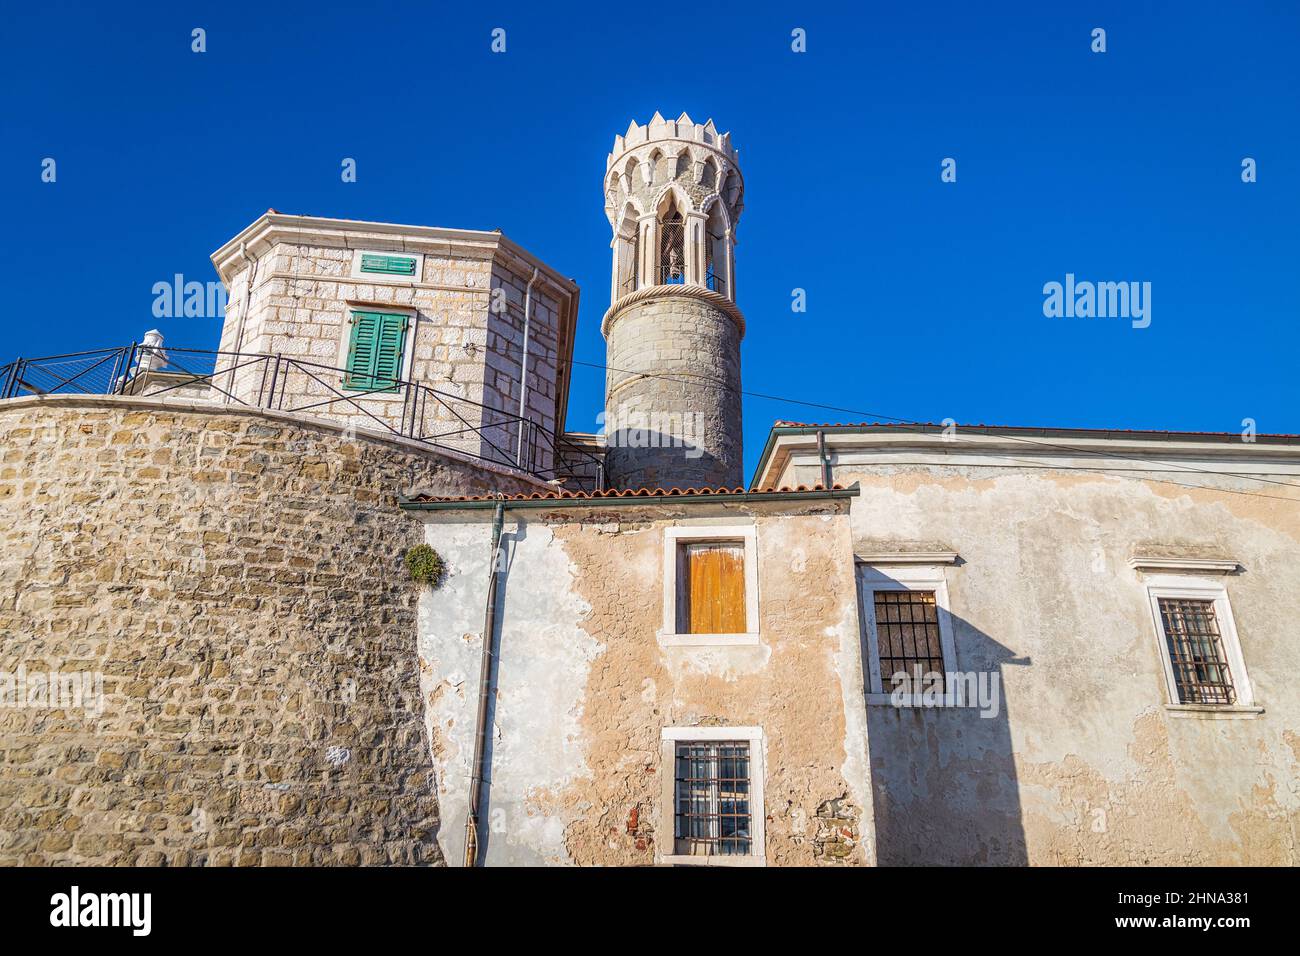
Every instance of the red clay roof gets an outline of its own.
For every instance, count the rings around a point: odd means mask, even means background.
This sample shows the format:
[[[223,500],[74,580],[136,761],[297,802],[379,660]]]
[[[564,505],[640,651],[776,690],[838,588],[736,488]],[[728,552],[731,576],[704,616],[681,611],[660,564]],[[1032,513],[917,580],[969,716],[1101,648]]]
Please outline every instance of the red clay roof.
[[[773,428],[847,428],[851,429],[888,428],[904,429],[927,428],[942,429],[946,427],[954,427],[960,429],[976,429],[1048,432],[1077,432],[1119,435],[1148,435],[1239,437],[1241,432],[1203,431],[1178,431],[1154,429],[1116,429],[1055,426],[999,425],[981,423],[891,422],[842,422],[812,423],[778,420],[774,422]],[[1300,434],[1259,432],[1255,437],[1293,439],[1300,438]]]
[[[410,499],[411,502],[494,501],[551,500],[629,498],[705,497],[723,495],[744,495],[752,497],[780,494],[820,492],[828,490],[821,484],[809,486],[803,485],[758,491],[749,491],[742,487],[648,489],[624,490],[611,489],[597,492],[567,491],[523,493],[514,495],[484,495],[447,497],[427,495],[418,495]],[[836,491],[846,490],[846,486],[836,483],[829,490]]]

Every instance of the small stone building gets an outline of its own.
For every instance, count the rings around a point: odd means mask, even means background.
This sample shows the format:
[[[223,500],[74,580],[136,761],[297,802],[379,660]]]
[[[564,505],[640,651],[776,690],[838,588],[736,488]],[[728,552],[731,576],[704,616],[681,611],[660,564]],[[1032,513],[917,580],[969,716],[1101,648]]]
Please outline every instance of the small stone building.
[[[579,292],[576,285],[499,233],[292,216],[270,210],[215,252],[212,259],[231,295],[212,387],[220,398],[259,407],[274,390],[277,409],[293,408],[363,427],[388,426],[497,463],[522,465],[540,473],[555,468],[555,446],[537,436],[563,434]],[[250,355],[276,355],[276,365],[249,360]]]

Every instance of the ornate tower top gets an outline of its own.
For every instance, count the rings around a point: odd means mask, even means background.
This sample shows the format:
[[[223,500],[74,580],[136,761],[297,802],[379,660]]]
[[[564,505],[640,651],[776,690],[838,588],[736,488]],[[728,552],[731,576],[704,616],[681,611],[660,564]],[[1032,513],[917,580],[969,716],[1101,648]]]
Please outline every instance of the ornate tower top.
[[[607,159],[607,169],[611,168],[624,154],[652,141],[677,140],[707,147],[734,165],[737,161],[737,151],[731,146],[729,133],[718,133],[711,118],[702,125],[695,124],[684,111],[675,121],[665,120],[657,111],[647,126],[638,125],[633,119],[624,135],[615,137],[614,148]]]
[[[734,261],[736,225],[743,206],[744,185],[729,134],[718,132],[712,120],[697,125],[686,113],[671,121],[656,113],[645,127],[632,122],[609,154],[604,182],[606,214],[613,229],[611,303],[602,324],[608,357],[605,423],[606,473],[613,488],[738,487],[742,484],[740,345],[746,324],[737,306]]]
[[[698,125],[684,112],[675,120],[665,120],[657,111],[646,126],[631,122],[625,134],[615,137],[614,148],[608,157],[604,188],[606,213],[615,234],[611,243],[614,253],[611,304],[637,290],[666,285],[683,285],[712,290],[731,302],[735,301],[733,258],[737,222],[743,207],[744,184],[729,133],[719,133],[711,119]]]

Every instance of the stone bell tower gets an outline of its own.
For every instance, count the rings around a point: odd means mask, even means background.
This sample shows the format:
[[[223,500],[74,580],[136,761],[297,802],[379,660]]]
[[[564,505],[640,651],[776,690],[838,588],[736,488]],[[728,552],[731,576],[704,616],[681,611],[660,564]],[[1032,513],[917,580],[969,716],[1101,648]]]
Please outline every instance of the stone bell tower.
[[[608,156],[605,184],[606,212],[613,229],[611,305],[602,322],[608,366],[605,420],[607,481],[612,488],[701,487],[740,487],[743,483],[740,352],[745,320],[735,304],[734,250],[737,221],[743,206],[743,182],[729,134],[719,134],[712,121],[697,125],[684,113],[674,122],[655,113],[647,126],[632,123]]]

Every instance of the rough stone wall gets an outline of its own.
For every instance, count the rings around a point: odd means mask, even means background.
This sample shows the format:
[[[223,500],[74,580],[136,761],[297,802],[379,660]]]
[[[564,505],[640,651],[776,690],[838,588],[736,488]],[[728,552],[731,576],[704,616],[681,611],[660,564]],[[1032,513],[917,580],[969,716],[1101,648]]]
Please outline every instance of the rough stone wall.
[[[349,325],[350,302],[416,310],[408,335],[415,337],[401,377],[429,386],[445,396],[441,401],[429,395],[421,406],[424,433],[443,432],[442,442],[463,451],[502,460],[487,442],[514,454],[518,438],[518,424],[476,405],[515,416],[519,411],[524,293],[528,278],[490,258],[425,254],[422,274],[416,282],[371,281],[350,275],[355,250],[349,248],[277,242],[258,262],[240,353],[277,354],[334,369],[346,366]],[[321,406],[344,382],[341,374],[281,365],[276,389],[285,393],[284,410],[315,405],[311,413],[353,422],[362,428],[375,424],[372,415],[399,427],[406,409],[403,393],[366,395],[355,404],[340,400]],[[558,393],[559,307],[542,282],[535,284],[529,329],[530,347],[527,416],[551,432],[559,420]],[[253,404],[266,379],[261,365],[249,365],[233,373],[236,396]],[[221,349],[233,351],[247,268],[232,281],[231,310],[223,331]],[[461,418],[486,429],[486,436],[449,434],[464,427]],[[493,289],[502,288],[505,312],[491,312]],[[229,376],[221,376],[215,384],[229,390]]]
[[[859,552],[952,549],[963,561],[946,571],[959,669],[998,673],[1004,690],[999,717],[985,720],[972,710],[897,710],[885,704],[868,707],[878,853],[880,863],[1030,864],[1293,865],[1300,861],[1300,705],[1292,685],[1300,660],[1294,622],[1300,617],[1300,502],[1281,487],[1178,473],[1137,479],[1128,460],[1125,475],[1004,467],[838,464],[834,481],[863,485],[852,511]],[[1210,720],[1168,710],[1160,652],[1143,574],[1127,565],[1133,553],[1237,558],[1241,573],[1210,576],[1227,589],[1255,699],[1266,711],[1255,718]],[[1192,480],[1217,483],[1219,488],[1188,488]]]
[[[623,307],[608,330],[606,418],[607,474],[610,487],[743,487],[741,411],[740,331],[732,317],[703,299],[666,295]]]
[[[396,508],[396,495],[418,489],[448,494],[535,490],[535,483],[362,434],[345,441],[337,425],[143,399],[17,399],[0,405],[0,672],[102,672],[102,712],[46,706],[0,708],[0,864],[274,864],[433,863],[442,860],[433,836],[440,822],[428,742],[423,728],[415,641],[417,593],[403,567],[404,550],[421,539],[420,529]]]
[[[765,738],[766,862],[770,865],[868,862],[871,858],[864,708],[848,518],[843,502],[745,508],[711,505],[509,511],[503,541],[507,571],[501,597],[499,662],[490,724],[487,862],[647,865],[672,849],[672,811],[660,798],[664,775],[674,771],[661,760],[661,729],[676,726],[762,726]],[[448,558],[453,569],[444,587],[422,598],[420,647],[426,704],[446,825],[439,836],[446,858],[459,860],[471,757],[490,542],[490,512],[462,513],[426,514],[426,540]],[[756,523],[759,585],[760,645],[702,648],[661,645],[664,531],[673,524]]]

